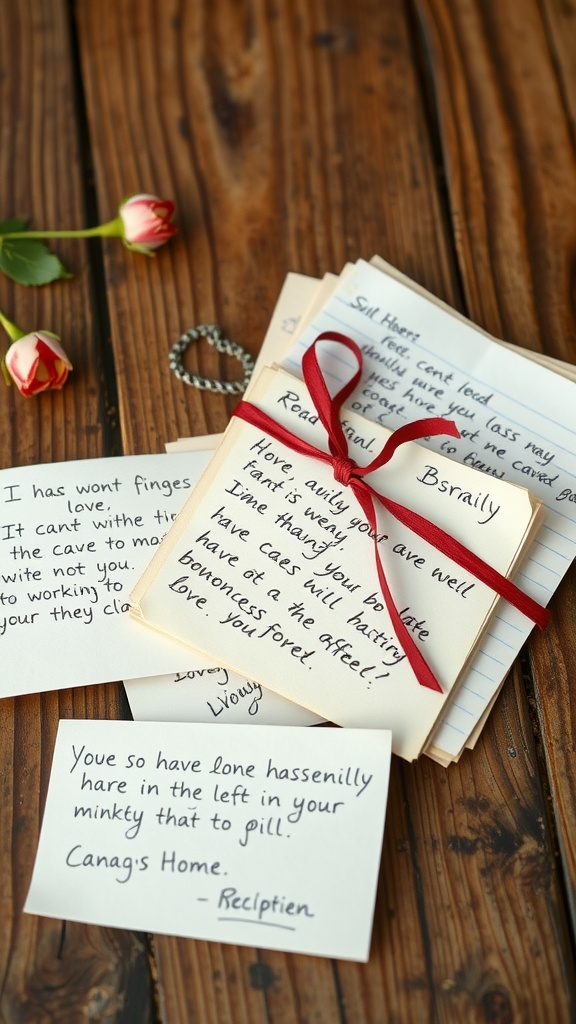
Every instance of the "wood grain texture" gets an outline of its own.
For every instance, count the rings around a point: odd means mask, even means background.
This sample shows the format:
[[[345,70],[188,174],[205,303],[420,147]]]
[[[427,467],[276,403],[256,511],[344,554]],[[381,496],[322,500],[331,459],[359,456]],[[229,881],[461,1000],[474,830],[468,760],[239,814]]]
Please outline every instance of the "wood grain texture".
[[[537,772],[537,763],[520,680],[510,678],[473,753],[464,755],[458,767],[439,775],[423,760],[409,779],[410,805],[414,807],[414,828],[422,860],[422,873],[430,882],[436,866],[436,884],[424,886],[424,896],[439,1021],[498,1019],[497,1006],[502,1019],[538,1021],[549,1019],[570,1022],[574,993],[570,946],[561,884],[547,827],[545,802]]]
[[[146,941],[130,934],[22,915],[22,908],[31,876],[57,724],[60,717],[117,717],[122,710],[117,685],[1,700],[0,729],[0,1021],[10,1024],[125,1020],[125,995],[135,992],[143,1023],[150,1019],[151,1000]],[[66,3],[25,0],[2,8],[0,39],[0,179],[2,183],[2,216],[27,217],[35,228],[78,227],[85,223],[83,179],[76,114],[76,99]],[[75,369],[64,390],[25,400],[14,388],[2,388],[0,407],[0,467],[101,456],[108,431],[101,380],[101,359],[91,307],[90,266],[87,245],[61,242],[55,247],[76,278],[41,290],[14,285],[3,276],[0,280],[0,306],[24,331],[45,327],[61,335]]]
[[[539,726],[541,750],[548,770],[548,779],[553,811],[553,822],[563,867],[568,905],[572,921],[572,928],[576,928],[576,745],[574,739],[576,724],[576,700],[574,694],[574,681],[576,677],[576,602],[575,587],[565,588],[561,600],[554,603],[554,626],[542,635],[536,637],[530,647],[531,663],[536,682],[534,704]]]
[[[533,0],[483,3],[479,0],[418,0],[417,6],[428,47],[437,104],[450,211],[464,294],[469,316],[495,336],[571,361],[574,357],[574,327],[572,309],[576,239],[576,158],[562,93],[539,4]]]
[[[576,80],[576,5],[574,0],[544,0],[541,8],[551,51],[556,67],[565,111],[574,138],[576,134],[576,90],[573,85]]]
[[[554,629],[535,639],[531,647],[533,670],[538,683],[535,700],[541,731],[542,752],[547,764],[560,852],[563,860],[568,902],[574,930],[576,927],[576,776],[574,759],[576,716],[576,700],[574,696],[576,637],[575,633],[576,581],[572,570],[569,584],[562,588],[561,600],[555,603]],[[572,0],[546,0],[542,9],[551,51],[555,59],[564,104],[574,140],[576,135],[576,6]],[[570,360],[575,360],[576,315],[574,305],[575,249],[565,251],[565,258],[572,269],[572,289],[563,309],[566,320],[565,330],[571,339]]]
[[[438,207],[429,155],[416,130],[408,145],[398,145],[399,126],[417,100],[418,84],[412,72],[401,81],[401,67],[410,66],[409,40],[398,35],[405,16],[400,3],[381,13],[379,4],[366,3],[354,14],[343,4],[184,4],[172,0],[161,8],[150,1],[107,6],[103,17],[93,4],[79,3],[77,10],[87,97],[101,216],[110,216],[119,197],[132,190],[151,189],[176,199],[181,235],[152,262],[106,246],[113,341],[120,379],[138,381],[138,387],[121,389],[121,413],[127,451],[159,450],[168,438],[223,429],[230,410],[224,400],[188,391],[169,374],[167,350],[182,330],[197,323],[216,321],[237,341],[256,354],[282,283],[288,270],[317,275],[340,268],[345,259],[379,249],[409,272],[420,270],[425,237],[434,250],[427,277],[441,291],[447,275],[445,251],[431,224],[438,223]],[[189,354],[189,368],[211,377],[232,372],[211,349],[202,344]],[[414,199],[421,212],[410,224],[388,212],[400,194]],[[373,33],[374,18],[383,28]]]
[[[429,0],[419,5],[432,55],[455,233],[465,240],[458,248],[463,285],[471,316],[492,332],[504,329],[510,339],[575,362],[576,314],[574,307],[574,272],[576,253],[576,162],[566,97],[574,92],[573,64],[568,61],[569,41],[574,41],[573,5],[548,3],[541,9],[536,3],[487,5],[473,2],[441,4]],[[534,635],[529,648],[533,673],[534,701],[540,730],[539,743],[547,768],[546,787],[550,789],[568,899],[574,925],[576,878],[576,775],[573,765],[573,725],[576,715],[574,688],[574,610],[576,578],[571,570],[552,603],[552,620],[544,635]]]

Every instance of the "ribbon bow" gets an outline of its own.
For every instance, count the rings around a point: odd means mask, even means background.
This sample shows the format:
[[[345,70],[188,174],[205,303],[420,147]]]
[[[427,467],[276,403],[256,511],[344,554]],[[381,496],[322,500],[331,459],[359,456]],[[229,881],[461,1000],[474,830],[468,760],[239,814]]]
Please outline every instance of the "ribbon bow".
[[[508,579],[431,521],[376,491],[364,478],[390,461],[396,450],[403,443],[441,434],[458,438],[460,434],[454,422],[440,417],[424,418],[406,424],[392,432],[378,455],[365,467],[358,466],[348,453],[348,444],[339,416],[341,408],[361,380],[362,354],[357,344],[349,338],[337,332],[322,332],[307,350],[302,359],[303,378],[319,417],[327,433],[329,453],[316,448],[293,433],[248,401],[240,401],[233,414],[262,430],[279,442],[296,452],[331,465],[335,480],[343,486],[350,487],[363,511],[374,540],[375,561],[379,583],[393,628],[420,685],[442,693],[441,687],[399,614],[388,585],[378,546],[375,501],[383,507],[400,522],[504,598],[543,629],[550,614]],[[358,369],[351,379],[331,398],[317,358],[316,345],[323,340],[337,341],[353,352],[358,362]]]

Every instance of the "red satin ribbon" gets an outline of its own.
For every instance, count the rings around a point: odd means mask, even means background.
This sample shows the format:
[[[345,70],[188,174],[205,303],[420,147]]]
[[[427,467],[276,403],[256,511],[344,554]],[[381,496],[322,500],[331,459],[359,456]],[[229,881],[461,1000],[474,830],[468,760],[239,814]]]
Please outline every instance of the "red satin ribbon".
[[[337,332],[324,332],[318,336],[312,346],[307,349],[302,360],[303,377],[320,420],[326,429],[330,454],[316,448],[287,429],[251,403],[241,401],[232,414],[255,426],[294,451],[331,465],[337,483],[350,487],[363,511],[373,535],[376,566],[380,586],[395,633],[420,684],[441,693],[440,685],[399,615],[387,582],[378,547],[375,499],[400,522],[504,598],[543,629],[550,613],[492,567],[439,527],[414,511],[380,494],[362,478],[387,464],[400,444],[442,434],[458,438],[460,434],[454,422],[438,417],[421,419],[404,425],[392,432],[381,451],[367,466],[360,467],[348,456],[348,444],[339,417],[342,405],[355,389],[361,377],[362,353],[355,341]],[[355,354],[358,364],[356,374],[331,398],[317,358],[316,344],[324,340],[338,341]]]

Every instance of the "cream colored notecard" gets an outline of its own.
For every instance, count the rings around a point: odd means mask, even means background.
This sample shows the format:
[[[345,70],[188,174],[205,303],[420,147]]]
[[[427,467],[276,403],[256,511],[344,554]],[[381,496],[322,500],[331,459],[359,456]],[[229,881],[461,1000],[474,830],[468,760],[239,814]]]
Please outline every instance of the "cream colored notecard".
[[[380,860],[390,766],[390,734],[384,731],[267,727],[195,725],[176,723],[62,720],[59,727],[39,845],[25,912],[89,924],[360,961],[368,960]]]
[[[441,694],[419,684],[393,631],[378,584],[373,539],[352,491],[336,483],[330,466],[291,451],[251,425],[234,418],[208,468],[131,596],[134,618],[343,726],[392,729],[394,750],[407,759],[417,758],[494,608],[495,594],[390,516],[378,515],[378,546],[400,616],[440,682]],[[370,476],[370,483],[390,498],[426,516],[506,575],[533,529],[536,507],[527,490],[489,479],[410,442],[397,451],[391,463]],[[279,370],[262,372],[251,399],[275,420],[324,451],[327,440],[304,384]],[[351,413],[343,420],[352,458],[365,465],[381,450],[389,433]]]
[[[304,726],[317,724],[324,720],[307,709],[288,700],[257,682],[243,678],[236,673],[188,651],[186,669],[175,673],[125,680],[124,685],[134,719],[148,721],[206,722],[215,724],[276,725]]]

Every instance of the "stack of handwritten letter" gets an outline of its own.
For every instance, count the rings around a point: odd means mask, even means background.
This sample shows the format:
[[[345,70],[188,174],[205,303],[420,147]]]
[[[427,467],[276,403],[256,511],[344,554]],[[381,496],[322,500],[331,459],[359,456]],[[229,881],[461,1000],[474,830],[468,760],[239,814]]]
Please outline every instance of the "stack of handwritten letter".
[[[333,467],[295,453],[265,431],[234,418],[206,474],[135,592],[136,613],[156,627],[219,659],[335,722],[362,727],[380,725],[393,729],[393,750],[410,759],[424,751],[444,764],[456,759],[476,739],[505,676],[535,620],[416,534],[380,506],[374,532],[351,490],[335,480]],[[340,416],[351,459],[364,467],[380,452],[390,432],[419,419],[441,417],[456,424],[459,438],[441,433],[398,448],[392,459],[368,478],[374,488],[428,518],[502,573],[540,605],[546,605],[576,552],[574,421],[575,378],[571,367],[493,340],[377,258],[370,264],[363,261],[321,281],[289,275],[263,349],[281,369],[257,374],[246,398],[291,430],[327,450],[327,436],[302,380],[302,356],[321,334],[335,332],[357,341],[362,356],[362,376]],[[209,624],[184,632],[180,620],[194,621],[191,593],[201,587],[201,568],[231,552],[237,566],[245,565],[246,546],[265,586],[274,577],[282,594],[273,599],[261,587],[243,590],[264,605],[261,624],[223,598],[211,640]],[[419,684],[386,616],[373,551],[375,539],[400,618],[440,681],[441,694]],[[323,342],[325,378],[332,393],[349,381],[357,367],[355,355],[338,342]],[[142,688],[136,683],[128,692],[138,702]],[[201,592],[214,601],[214,584]],[[164,576],[170,576],[167,593],[160,590]],[[290,642],[303,650],[295,658]],[[183,451],[186,440],[169,447]]]
[[[576,378],[566,365],[492,339],[377,258],[318,281],[289,274],[270,325],[252,382],[223,436],[170,443],[166,454],[2,471],[1,694],[8,695],[123,678],[136,722],[66,722],[61,725],[37,864],[27,907],[33,913],[353,959],[368,959],[391,750],[411,761],[423,753],[447,765],[475,743],[507,672],[534,625],[545,626],[547,604],[576,553]],[[336,874],[354,858],[356,883],[345,911],[329,897],[341,880],[326,873],[322,850],[337,841],[342,854]],[[303,856],[311,867],[304,881],[294,871]],[[106,896],[85,881],[104,878]],[[345,728],[309,729],[323,720]]]

